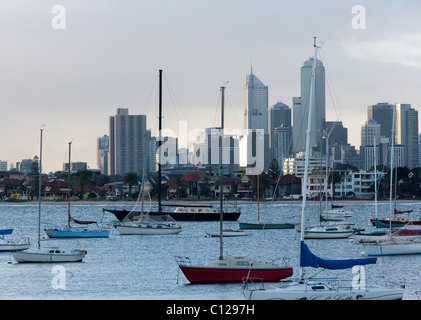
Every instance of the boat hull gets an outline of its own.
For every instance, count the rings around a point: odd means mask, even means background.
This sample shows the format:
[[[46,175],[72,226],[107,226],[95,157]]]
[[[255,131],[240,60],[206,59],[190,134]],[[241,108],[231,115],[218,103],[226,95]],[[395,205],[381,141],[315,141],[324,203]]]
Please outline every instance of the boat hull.
[[[378,288],[362,289],[342,288],[336,289],[328,288],[322,285],[310,285],[294,283],[289,286],[272,290],[245,290],[243,293],[246,300],[402,300],[404,292],[400,289]]]
[[[386,243],[388,242],[383,243],[379,242],[380,243],[372,243],[364,245],[364,251],[365,255],[370,256],[383,256],[402,255],[406,255],[421,254],[421,242],[407,241],[409,242],[398,242]]]
[[[117,223],[113,225],[117,231],[122,235],[164,235],[177,234],[181,232],[182,230],[181,226],[176,225],[172,226],[167,226],[163,225],[153,226],[147,224],[129,223]]]
[[[26,244],[21,244],[8,243],[4,244],[0,244],[0,252],[6,252],[19,251],[29,249],[30,245],[25,243]]]
[[[220,216],[219,212],[204,213],[192,212],[151,212],[147,214],[151,216],[158,215],[170,215],[174,220],[179,221],[220,221]],[[104,209],[104,211],[111,212],[120,222],[127,216],[130,211],[123,209]],[[234,212],[223,212],[223,221],[237,221],[241,214],[241,212],[232,211]]]
[[[293,229],[295,228],[295,224],[285,223],[239,223],[239,228],[242,229],[257,229],[261,230],[266,229]]]
[[[63,229],[45,229],[46,234],[50,238],[102,238],[109,237],[110,231],[111,230],[105,229],[101,229],[95,230],[97,229],[79,228],[71,228],[69,229],[65,228]]]
[[[180,266],[180,268],[187,279],[191,283],[197,284],[204,283],[217,283],[242,282],[246,278],[257,278],[262,281],[268,282],[269,281],[278,281],[292,276],[293,272],[293,269],[289,267],[271,268],[263,268],[259,269],[249,268],[218,268],[191,266]]]
[[[391,222],[387,219],[370,219],[372,225],[377,227],[378,228],[389,228],[390,226],[394,228],[400,227],[404,227],[406,225],[421,225],[421,221],[417,220],[408,220],[410,221],[402,220],[393,220],[393,218]]]
[[[81,262],[86,255],[86,251],[82,251],[78,250],[69,252],[63,252],[59,250],[54,249],[46,250],[31,250],[17,251],[12,253],[15,260],[19,263],[53,263],[76,262]]]

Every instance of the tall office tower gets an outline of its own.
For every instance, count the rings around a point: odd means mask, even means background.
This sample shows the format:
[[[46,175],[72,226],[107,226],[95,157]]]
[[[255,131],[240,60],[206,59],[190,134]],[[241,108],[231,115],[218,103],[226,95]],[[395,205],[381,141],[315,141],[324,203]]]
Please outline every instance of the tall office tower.
[[[396,116],[395,139],[395,143],[400,144],[404,146],[404,164],[410,169],[414,168],[418,166],[418,111],[412,108],[410,104],[396,104]]]
[[[246,76],[245,86],[244,87],[244,130],[254,131],[259,129],[264,130],[264,170],[267,170],[270,161],[269,150],[269,142],[268,119],[268,87],[263,84],[253,73],[251,69],[251,74]],[[258,149],[254,148],[252,149],[256,150]]]
[[[119,108],[118,107],[116,116],[110,116],[110,135],[109,133],[110,141],[109,166],[110,175],[124,175],[130,172],[135,172],[140,175],[146,158],[145,153],[148,153],[148,145],[146,127],[146,115],[129,115],[129,109]]]
[[[329,146],[338,145],[347,145],[348,143],[348,129],[344,127],[343,128],[343,123],[340,121],[326,121],[325,124],[325,134],[329,135]]]
[[[100,170],[101,174],[108,174],[108,164],[109,144],[109,136],[107,135],[102,136],[104,137],[98,137],[97,140],[97,165]]]
[[[381,126],[377,122],[377,121],[373,119],[368,119],[365,123],[361,128],[361,146],[372,146],[374,145],[374,141],[376,141],[376,145],[380,144],[380,139],[381,135],[380,134],[380,130]]]
[[[388,103],[379,103],[375,105],[368,106],[367,111],[368,109],[368,119],[374,119],[380,126],[380,136],[385,137],[391,138],[393,119],[393,112],[394,106]]]
[[[274,133],[272,137],[272,146],[271,150],[272,154],[272,158],[277,160],[280,168],[283,168],[283,159],[292,157],[292,127],[282,125],[274,129]]]
[[[270,161],[275,158],[273,150],[274,146],[273,145],[273,140],[275,129],[281,126],[285,128],[287,127],[291,129],[291,109],[287,105],[282,103],[283,102],[279,102],[269,107],[268,114],[268,119],[269,139],[270,157]]]
[[[306,143],[306,134],[308,118],[308,112],[310,104],[311,88],[312,76],[313,58],[311,58],[305,62],[301,68],[301,101],[294,98],[293,115],[293,130],[294,152],[296,153],[305,151]],[[325,123],[325,70],[322,62],[319,59],[316,64],[315,79],[315,90],[310,139],[310,147],[313,154],[321,151],[323,130]]]

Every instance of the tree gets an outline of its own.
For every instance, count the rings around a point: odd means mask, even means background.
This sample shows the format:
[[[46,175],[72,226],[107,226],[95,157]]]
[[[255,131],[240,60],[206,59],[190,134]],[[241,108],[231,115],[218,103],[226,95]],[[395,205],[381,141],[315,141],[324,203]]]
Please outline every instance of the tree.
[[[342,178],[339,172],[335,171],[334,172],[330,172],[328,178],[328,184],[331,184],[332,186],[332,201],[335,197],[335,184],[340,183],[342,180]]]
[[[275,179],[276,178],[277,178],[280,172],[278,161],[275,159],[273,159],[270,165],[269,170],[271,178]]]
[[[124,177],[124,183],[129,185],[129,192],[131,197],[132,195],[132,187],[133,185],[137,185],[139,180],[138,181],[138,176],[136,172],[128,172]]]
[[[84,191],[84,186],[89,184],[90,182],[91,172],[87,170],[81,170],[77,172],[76,177],[78,184],[82,185],[81,186],[81,190],[80,199],[84,200],[83,199]]]
[[[39,189],[39,180],[40,170],[40,166],[39,157],[35,156],[32,161],[31,170],[29,175],[31,178],[30,186],[31,190],[31,198],[33,201],[34,195],[38,197]]]

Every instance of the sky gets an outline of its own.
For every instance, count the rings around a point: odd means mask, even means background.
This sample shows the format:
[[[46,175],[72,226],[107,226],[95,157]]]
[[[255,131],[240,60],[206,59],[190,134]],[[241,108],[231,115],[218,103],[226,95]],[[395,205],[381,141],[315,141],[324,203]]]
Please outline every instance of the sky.
[[[72,140],[72,161],[85,161],[90,168],[96,168],[96,138],[109,133],[109,117],[115,115],[117,108],[128,108],[130,114],[147,114],[147,127],[157,133],[158,95],[158,69],[164,72],[163,90],[164,128],[170,128],[177,134],[179,121],[186,121],[188,130],[219,125],[220,87],[226,83],[225,125],[228,130],[243,129],[243,85],[252,65],[253,72],[269,89],[269,106],[280,101],[292,107],[292,98],[300,95],[300,67],[313,53],[313,37],[317,37],[327,77],[326,90],[326,121],[340,120],[348,130],[349,143],[358,147],[360,143],[361,126],[367,119],[367,106],[380,102],[409,103],[419,112],[421,105],[421,2],[417,0],[366,1],[302,0],[291,1],[275,0],[124,0],[64,0],[58,1],[0,0],[0,90],[1,120],[0,159],[12,167],[18,161],[39,155],[40,128],[44,129],[43,150],[43,164],[45,172],[60,170],[67,159],[68,142]],[[355,5],[365,10],[365,20],[361,10],[355,11]],[[65,10],[53,11],[58,4]]]

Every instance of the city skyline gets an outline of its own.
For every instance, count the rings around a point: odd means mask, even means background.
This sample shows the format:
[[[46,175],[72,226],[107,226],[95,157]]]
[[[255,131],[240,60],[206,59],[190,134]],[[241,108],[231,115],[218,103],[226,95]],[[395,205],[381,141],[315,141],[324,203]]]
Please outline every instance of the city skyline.
[[[379,1],[361,2],[366,11],[366,29],[353,29],[355,3],[330,1],[297,3],[267,0],[260,4],[249,1],[218,1],[199,3],[192,1],[144,1],[137,3],[62,1],[62,5],[66,10],[66,30],[56,30],[51,27],[53,2],[37,4],[26,1],[3,1],[0,12],[1,32],[6,46],[0,55],[2,70],[1,90],[3,122],[1,128],[0,159],[9,165],[39,154],[39,129],[44,125],[45,140],[44,167],[47,171],[61,170],[64,161],[68,142],[73,141],[75,161],[86,161],[91,168],[96,168],[96,139],[108,133],[108,118],[119,108],[128,108],[132,114],[146,114],[150,121],[149,128],[155,136],[157,109],[157,69],[164,69],[164,126],[178,132],[178,121],[187,120],[190,129],[217,126],[216,113],[220,86],[227,82],[226,127],[243,129],[243,80],[252,65],[254,72],[269,89],[268,106],[280,101],[292,108],[292,99],[300,94],[300,66],[311,56],[313,36],[317,36],[322,49],[321,59],[326,68],[326,105],[326,121],[341,121],[349,131],[349,144],[359,147],[361,126],[367,119],[367,107],[381,102],[408,104],[418,111],[421,105],[418,89],[421,55],[421,27],[418,20],[421,4],[416,1],[391,1],[387,5]],[[168,124],[170,118],[175,127]]]

